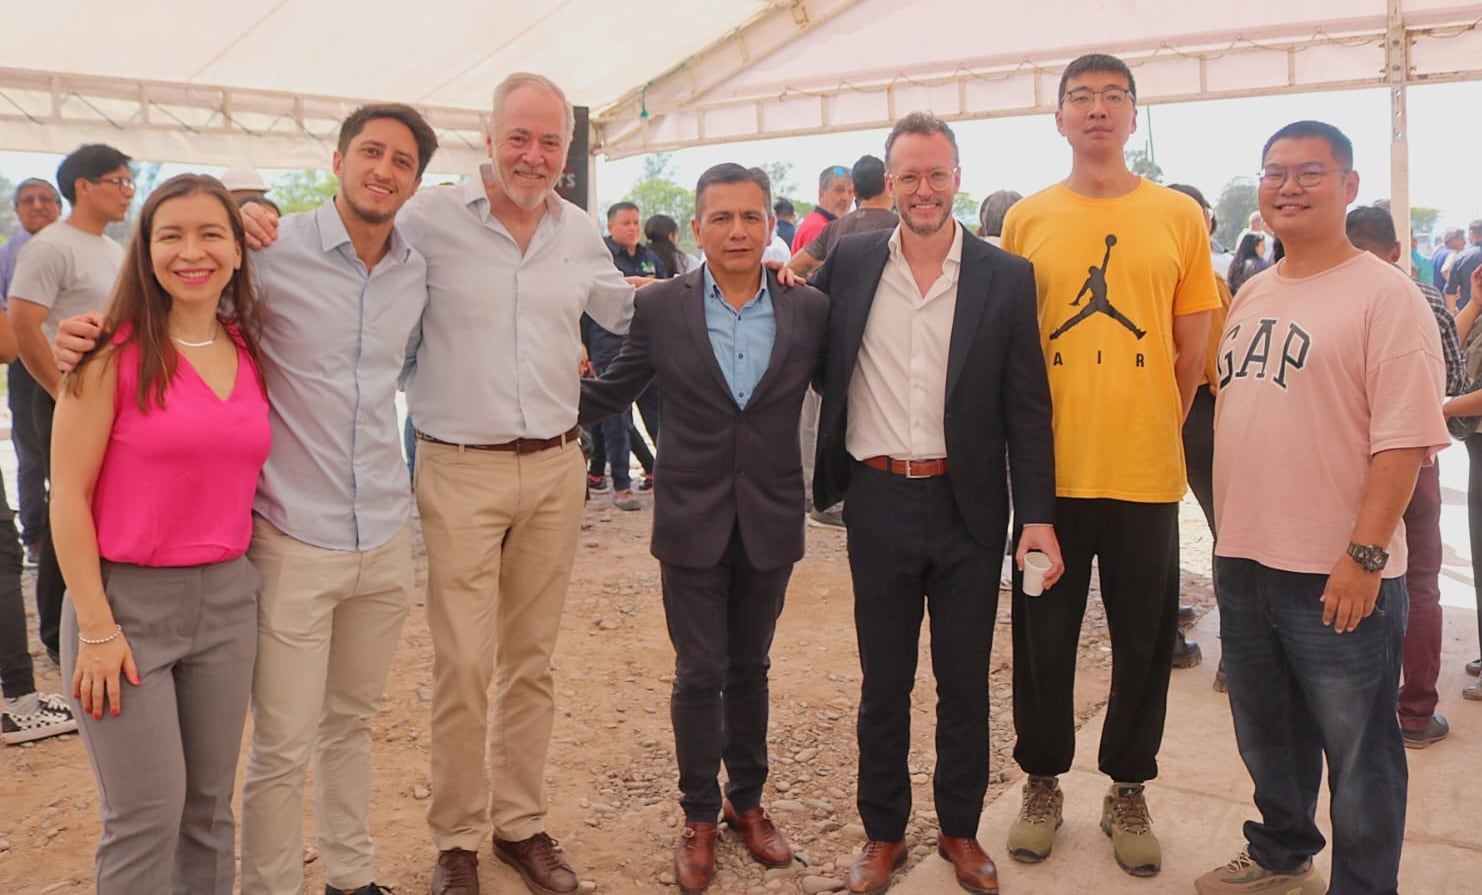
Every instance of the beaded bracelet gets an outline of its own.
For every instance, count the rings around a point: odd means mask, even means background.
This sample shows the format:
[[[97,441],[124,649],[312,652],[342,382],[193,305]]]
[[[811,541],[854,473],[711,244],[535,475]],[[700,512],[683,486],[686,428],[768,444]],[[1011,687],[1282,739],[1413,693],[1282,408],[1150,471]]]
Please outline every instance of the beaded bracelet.
[[[84,637],[79,631],[78,638],[81,643],[89,645],[99,645],[107,643],[116,639],[122,634],[122,628],[120,624],[115,624],[112,632],[103,638],[95,639],[91,639]]]

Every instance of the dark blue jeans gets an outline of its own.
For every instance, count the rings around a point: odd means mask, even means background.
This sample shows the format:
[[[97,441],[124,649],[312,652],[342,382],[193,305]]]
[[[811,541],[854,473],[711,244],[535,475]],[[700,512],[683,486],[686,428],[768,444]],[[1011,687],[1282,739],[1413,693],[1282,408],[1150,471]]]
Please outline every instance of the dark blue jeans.
[[[1406,757],[1396,713],[1401,656],[1409,608],[1404,577],[1383,580],[1374,612],[1353,631],[1340,635],[1322,624],[1321,594],[1328,576],[1274,570],[1250,560],[1216,557],[1214,567],[1225,666],[1238,747],[1255,785],[1255,802],[1262,818],[1244,826],[1252,857],[1263,867],[1278,872],[1293,871],[1325,846],[1314,818],[1325,755],[1329,769],[1333,847],[1331,895],[1396,894],[1405,818],[1408,778]]]

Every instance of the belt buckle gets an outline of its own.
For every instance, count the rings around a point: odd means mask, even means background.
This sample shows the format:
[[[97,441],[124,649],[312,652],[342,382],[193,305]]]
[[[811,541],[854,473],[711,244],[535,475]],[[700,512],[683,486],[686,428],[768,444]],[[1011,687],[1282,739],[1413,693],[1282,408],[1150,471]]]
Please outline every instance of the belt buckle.
[[[909,479],[923,479],[931,476],[924,473],[918,474],[913,471],[913,468],[919,461],[908,459],[904,461],[906,466],[905,476]]]

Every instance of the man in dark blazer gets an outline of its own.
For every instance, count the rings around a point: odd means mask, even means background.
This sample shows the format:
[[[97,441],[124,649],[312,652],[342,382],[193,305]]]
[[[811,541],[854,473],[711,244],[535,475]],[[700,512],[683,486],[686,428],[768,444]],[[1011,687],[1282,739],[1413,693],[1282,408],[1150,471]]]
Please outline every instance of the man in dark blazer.
[[[686,894],[702,891],[712,880],[717,816],[744,836],[751,855],[768,867],[791,864],[792,850],[759,803],[768,771],[767,748],[769,650],[793,565],[803,554],[805,501],[798,430],[802,397],[816,371],[827,322],[827,298],[812,287],[786,288],[760,261],[773,225],[768,179],[760,170],[722,163],[706,171],[698,181],[693,229],[706,261],[699,270],[639,290],[631,329],[620,352],[600,379],[584,381],[579,417],[584,424],[621,411],[653,380],[665,395],[665,417],[657,452],[652,553],[660,560],[665,614],[677,664],[670,704],[686,826],[675,852],[677,883]],[[729,780],[723,800],[716,776],[724,760]]]
[[[955,137],[945,121],[914,112],[897,123],[885,143],[888,180],[902,222],[896,229],[844,237],[812,281],[830,297],[822,411],[813,496],[820,509],[843,498],[863,682],[857,730],[860,759],[857,801],[869,841],[850,869],[850,893],[883,893],[909,850],[903,836],[912,801],[909,774],[910,708],[923,608],[930,611],[932,661],[938,694],[935,806],[940,821],[939,854],[953,864],[959,885],[974,893],[997,893],[996,867],[975,839],[989,773],[988,677],[1001,563],[1009,521],[1009,472],[1012,476],[1018,564],[1030,549],[1048,553],[1052,566],[1045,583],[1053,583],[1063,569],[1052,524],[1055,501],[1050,398],[1039,338],[1032,266],[966,234],[950,215],[961,175]]]

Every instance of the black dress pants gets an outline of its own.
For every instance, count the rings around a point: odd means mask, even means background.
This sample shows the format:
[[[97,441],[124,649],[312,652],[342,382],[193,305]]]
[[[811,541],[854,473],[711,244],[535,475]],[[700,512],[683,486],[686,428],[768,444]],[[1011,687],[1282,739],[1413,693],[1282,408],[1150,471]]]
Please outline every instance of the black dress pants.
[[[43,390],[38,390],[33,405],[34,418],[41,441],[42,454],[47,484],[46,512],[43,517],[42,540],[37,574],[35,599],[38,615],[38,635],[49,656],[55,661],[59,661],[60,626],[65,586],[51,535],[49,509],[52,421],[57,403]]]
[[[934,799],[942,833],[955,837],[975,837],[989,777],[989,663],[998,599],[998,581],[1004,544],[980,544],[970,536],[956,505],[949,476],[912,480],[855,462],[844,508],[855,601],[856,630],[863,677],[857,731],[859,751],[858,806],[869,839],[895,842],[903,837],[911,806],[909,766],[911,703],[923,613],[929,613],[932,665],[936,683],[936,766],[933,783]]]
[[[1111,691],[1101,737],[1098,768],[1116,782],[1140,783],[1154,778],[1165,721],[1179,588],[1177,503],[1140,503],[1109,499],[1057,499],[1056,530],[1065,566],[1063,577],[1039,597],[1023,596],[1019,571],[1015,571],[1013,608],[1015,759],[1028,774],[1053,777],[1070,770],[1075,750],[1074,688],[1079,641],[1089,588],[1092,558],[1097,558],[1102,596],[1112,645]]]
[[[671,697],[671,720],[674,729],[682,807],[688,822],[715,823],[723,803],[717,775],[723,761],[727,772],[726,796],[740,813],[759,806],[768,771],[769,653],[793,564],[771,569],[758,569],[749,561],[738,529],[733,529],[728,547],[717,566],[698,569],[661,564],[661,579],[668,632],[676,653],[676,668]]]

